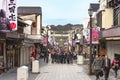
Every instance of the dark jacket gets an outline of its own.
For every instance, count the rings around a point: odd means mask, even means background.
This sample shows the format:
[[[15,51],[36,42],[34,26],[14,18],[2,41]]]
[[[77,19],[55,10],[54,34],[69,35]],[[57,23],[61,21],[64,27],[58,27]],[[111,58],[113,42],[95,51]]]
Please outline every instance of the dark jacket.
[[[103,69],[108,68],[110,69],[111,67],[111,60],[108,58],[107,58],[103,60],[103,64],[102,65]]]

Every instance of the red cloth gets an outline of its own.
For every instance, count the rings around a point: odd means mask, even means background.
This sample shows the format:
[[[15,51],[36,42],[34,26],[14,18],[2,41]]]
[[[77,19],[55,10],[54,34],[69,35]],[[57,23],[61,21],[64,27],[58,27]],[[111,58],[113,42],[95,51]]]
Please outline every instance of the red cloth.
[[[111,64],[113,65],[116,64],[120,65],[120,61],[118,60],[112,60]]]
[[[31,55],[31,56],[35,58],[36,56],[34,51]]]
[[[50,50],[50,54],[54,54],[54,51],[52,50]]]

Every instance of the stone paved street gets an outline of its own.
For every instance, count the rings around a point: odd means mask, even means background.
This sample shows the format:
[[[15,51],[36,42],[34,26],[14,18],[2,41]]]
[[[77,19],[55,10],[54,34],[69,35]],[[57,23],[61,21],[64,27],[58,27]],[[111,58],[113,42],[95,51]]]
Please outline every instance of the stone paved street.
[[[84,72],[83,67],[81,67],[75,64],[48,64],[48,65],[43,67],[40,69],[41,73],[42,74],[39,74],[37,78],[34,80],[91,80],[89,76]]]
[[[40,74],[34,74],[30,72],[32,71],[29,71],[29,76],[28,80],[95,80],[95,75],[88,75],[88,64],[78,65],[76,63],[72,64],[55,64],[47,63],[49,64],[44,63],[42,59],[40,59]],[[0,75],[0,80],[17,80],[17,69],[13,69],[15,70],[12,70],[6,73]],[[113,74],[111,69],[110,76],[109,80],[114,80]],[[120,80],[120,75],[118,75],[118,79],[116,80]],[[102,77],[100,80],[104,80]]]

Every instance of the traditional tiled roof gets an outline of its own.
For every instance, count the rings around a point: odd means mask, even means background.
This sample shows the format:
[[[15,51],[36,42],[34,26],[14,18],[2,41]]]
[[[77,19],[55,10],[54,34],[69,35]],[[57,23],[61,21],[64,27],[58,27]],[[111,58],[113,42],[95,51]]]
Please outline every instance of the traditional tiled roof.
[[[97,3],[90,3],[90,7],[92,8],[93,12],[96,12],[99,8],[99,4]]]
[[[36,7],[26,6],[28,7],[20,6],[22,7],[18,7],[18,14],[26,14],[24,15],[33,14],[37,14],[42,15],[42,11],[41,7]]]

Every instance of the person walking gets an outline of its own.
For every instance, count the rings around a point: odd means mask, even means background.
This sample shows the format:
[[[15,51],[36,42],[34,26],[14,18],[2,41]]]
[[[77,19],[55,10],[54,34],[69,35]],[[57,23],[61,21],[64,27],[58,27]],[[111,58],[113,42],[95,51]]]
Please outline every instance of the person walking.
[[[52,48],[50,51],[51,58],[50,56],[50,62],[51,60],[53,64],[54,62],[54,50]]]
[[[92,65],[94,70],[95,70],[96,80],[99,80],[100,74],[99,73],[101,70],[101,61],[98,55],[96,55]]]
[[[73,62],[73,52],[70,52],[69,55],[69,59],[71,65]]]
[[[66,54],[64,51],[63,56],[63,63],[66,63],[67,52]]]
[[[69,64],[70,62],[70,53],[68,52],[66,56],[67,63]]]
[[[105,57],[103,60],[102,66],[104,73],[105,80],[108,80],[109,76],[109,74],[111,66],[111,61],[106,54]]]
[[[119,68],[120,62],[116,57],[112,60],[111,66],[112,64],[112,68],[114,72],[114,76],[116,80],[117,78],[118,73],[117,73]]]

